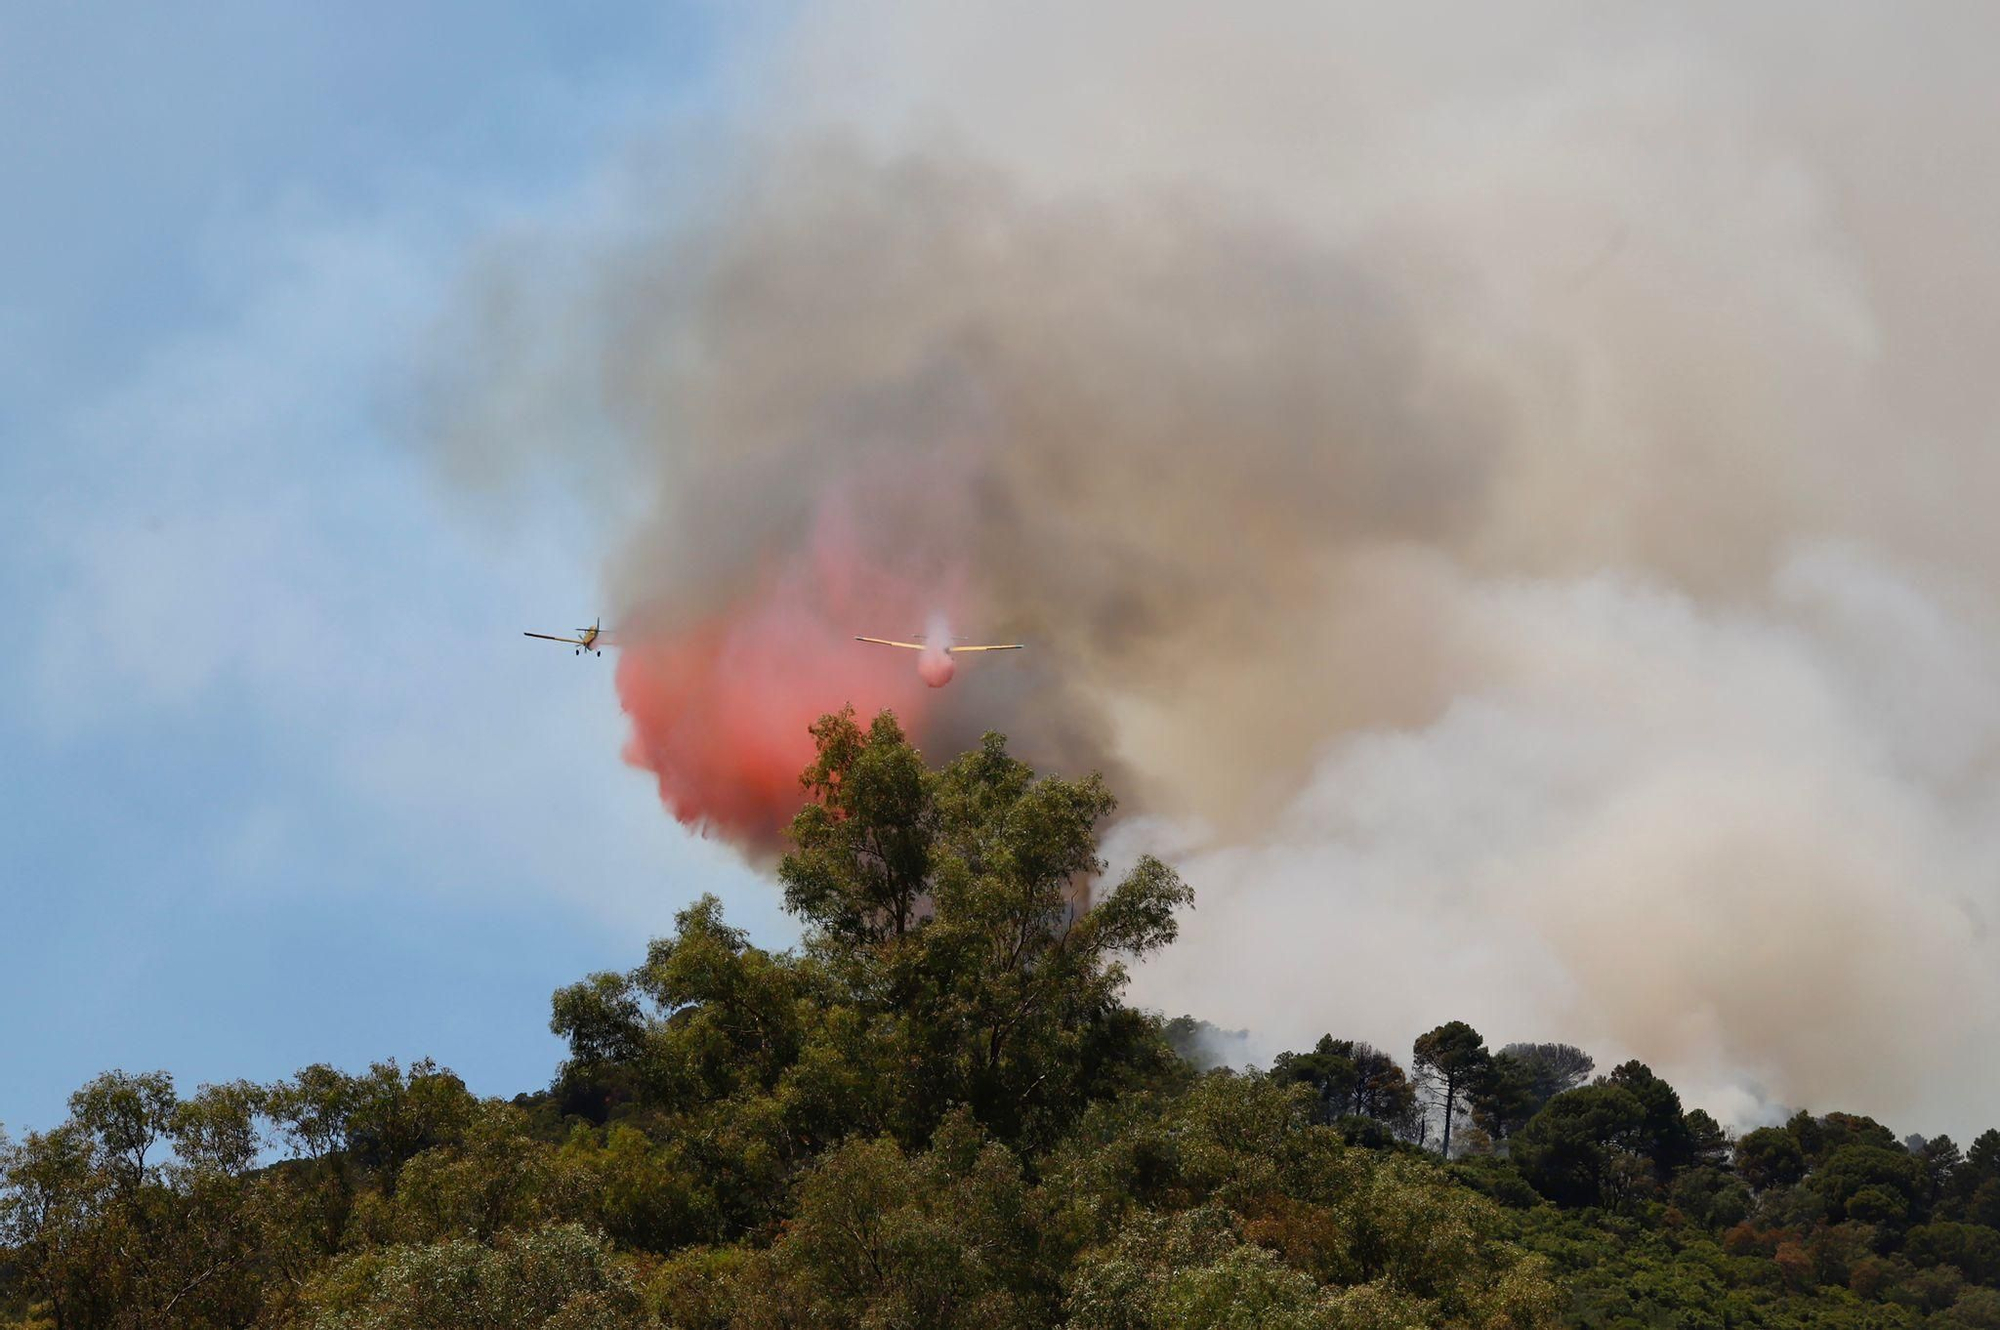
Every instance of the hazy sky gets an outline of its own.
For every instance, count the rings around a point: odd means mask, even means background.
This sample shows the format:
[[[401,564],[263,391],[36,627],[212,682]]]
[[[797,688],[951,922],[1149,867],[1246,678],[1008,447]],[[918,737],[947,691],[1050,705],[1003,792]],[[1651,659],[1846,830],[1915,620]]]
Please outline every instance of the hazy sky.
[[[619,765],[610,663],[519,638],[521,629],[568,630],[596,614],[605,539],[566,490],[488,511],[443,491],[430,464],[391,438],[404,365],[479,242],[556,200],[577,209],[618,155],[720,105],[714,70],[733,35],[707,6],[602,5],[580,13],[527,4],[360,5],[321,10],[224,3],[175,9],[146,5],[10,6],[0,16],[0,609],[13,643],[0,659],[0,1119],[11,1131],[51,1125],[73,1087],[107,1067],[164,1067],[183,1080],[278,1077],[309,1061],[435,1056],[489,1094],[544,1085],[559,1049],[545,1030],[548,991],[590,969],[631,964],[679,906],[706,887],[730,892],[735,915],[775,940],[788,935],[769,895],[660,815],[647,781]]]

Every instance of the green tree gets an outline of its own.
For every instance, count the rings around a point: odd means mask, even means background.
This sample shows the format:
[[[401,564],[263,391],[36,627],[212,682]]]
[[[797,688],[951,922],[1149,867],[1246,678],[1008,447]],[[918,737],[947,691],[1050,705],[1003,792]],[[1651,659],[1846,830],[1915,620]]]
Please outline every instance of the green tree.
[[[88,1134],[72,1122],[45,1133],[32,1133],[0,1153],[0,1238],[12,1268],[11,1278],[47,1309],[56,1327],[87,1325],[104,1306],[104,1291],[96,1276],[102,1275],[108,1248],[97,1222],[112,1182],[98,1166],[94,1144]]]
[[[1325,1325],[1366,1324],[1531,1326],[1553,1324],[1554,1295],[1541,1265],[1500,1240],[1500,1210],[1454,1181],[1430,1159],[1403,1152],[1382,1155],[1344,1145],[1333,1129],[1314,1124],[1310,1090],[1265,1078],[1211,1074],[1167,1107],[1163,1117],[1104,1106],[1045,1164],[1043,1189],[1054,1232],[1082,1253],[1072,1269],[1069,1311],[1073,1323],[1126,1325],[1249,1324],[1230,1315],[1317,1318]]]
[[[912,1159],[891,1140],[853,1141],[821,1159],[799,1188],[795,1215],[771,1253],[768,1279],[777,1285],[779,1309],[790,1309],[811,1324],[833,1327],[892,1325],[1023,1327],[1050,1323],[1058,1294],[1054,1278],[1038,1261],[1038,1240],[1019,1159],[981,1133],[963,1112],[943,1123],[930,1150]]]
[[[616,972],[599,972],[555,992],[550,1029],[569,1043],[573,1062],[583,1069],[636,1060],[643,1046],[645,1028],[642,1010],[630,977]]]
[[[356,1180],[348,1155],[350,1118],[359,1095],[353,1079],[328,1064],[312,1064],[298,1071],[294,1077],[267,1087],[264,1107],[281,1141],[290,1147],[295,1156],[276,1175],[293,1217],[289,1227],[307,1250],[298,1252],[285,1264],[296,1274],[314,1258],[339,1250],[354,1205]]]
[[[1576,1046],[1559,1043],[1511,1043],[1502,1049],[1500,1054],[1529,1070],[1536,1111],[1557,1095],[1587,1083],[1595,1065],[1591,1056]]]
[[[248,1325],[260,1303],[255,1267],[263,1236],[260,1204],[248,1178],[260,1144],[256,1118],[262,1094],[246,1084],[202,1088],[191,1101],[180,1102],[168,1075],[113,1072],[92,1081],[71,1097],[72,1117],[60,1127],[0,1151],[0,1244],[14,1273],[57,1326]]]
[[[1465,1092],[1488,1074],[1491,1058],[1483,1040],[1473,1028],[1461,1021],[1451,1021],[1417,1037],[1413,1049],[1413,1067],[1421,1081],[1431,1089],[1442,1118],[1441,1156],[1450,1158],[1452,1126]]]
[[[814,799],[792,824],[796,849],[779,867],[789,903],[810,925],[813,948],[853,987],[887,999],[890,1037],[918,1072],[897,1088],[902,1136],[919,1141],[953,1104],[964,1103],[1001,1138],[1049,1140],[1091,1098],[1110,1091],[1137,1063],[1158,1066],[1167,1052],[1155,1026],[1116,1001],[1125,981],[1124,960],[1162,948],[1176,936],[1175,911],[1192,897],[1173,871],[1149,856],[1086,904],[1085,890],[1105,866],[1097,854],[1096,826],[1115,806],[1101,778],[1038,777],[994,736],[941,771],[929,772],[886,712],[863,733],[844,712],[814,727],[820,757],[804,780]]]
[[[356,1163],[378,1173],[384,1190],[393,1193],[402,1166],[427,1149],[460,1142],[476,1110],[476,1102],[458,1076],[429,1059],[420,1060],[405,1071],[392,1059],[372,1064],[365,1075],[351,1078],[347,1098],[347,1152]]]
[[[1087,1255],[1074,1275],[1068,1301],[1068,1323],[1080,1330],[1144,1330],[1153,1326],[1190,1330],[1275,1327],[1309,1330],[1341,1324],[1334,1294],[1269,1251],[1245,1241],[1231,1212],[1218,1207],[1203,1207],[1173,1215],[1136,1214],[1110,1244]]]
[[[918,905],[931,891],[933,847],[941,829],[936,780],[889,712],[880,713],[863,732],[850,708],[822,718],[810,728],[818,754],[801,779],[812,799],[789,828],[794,848],[779,867],[788,907],[831,937],[851,944],[904,936],[916,922]]]
[[[285,1140],[298,1153],[311,1160],[324,1160],[346,1149],[349,1118],[355,1101],[355,1088],[350,1078],[327,1064],[314,1064],[300,1070],[293,1079],[271,1086],[266,1097],[266,1109]]]
[[[2000,1330],[2000,1292],[1986,1288],[1965,1289],[1948,1310],[1932,1318],[1931,1324],[1939,1326],[1946,1330]]]
[[[264,1088],[243,1080],[219,1085],[202,1085],[193,1098],[177,1104],[170,1118],[168,1128],[180,1166],[228,1176],[241,1176],[253,1166],[265,1142],[260,1125],[269,1096]]]
[[[1731,1156],[1732,1143],[1726,1130],[1706,1110],[1694,1109],[1684,1114],[1683,1125],[1687,1139],[1689,1162],[1699,1167],[1712,1168],[1725,1167]]]
[[[1967,1148],[1962,1163],[1951,1173],[1949,1187],[1952,1216],[2000,1229],[2000,1130],[1989,1129],[1977,1136]]]
[[[1905,1236],[1904,1254],[1918,1269],[1943,1264],[1955,1267],[1971,1282],[1986,1284],[2000,1282],[2000,1232],[1988,1227],[1944,1221],[1912,1227]]]
[[[97,1078],[73,1094],[69,1102],[72,1119],[79,1128],[93,1137],[118,1186],[128,1191],[136,1189],[151,1175],[147,1159],[154,1148],[169,1132],[178,1103],[171,1078],[163,1071],[136,1075],[114,1070]]]
[[[1862,1145],[1893,1150],[1903,1148],[1894,1133],[1873,1119],[1862,1115],[1834,1112],[1816,1118],[1802,1110],[1787,1121],[1785,1129],[1792,1133],[1798,1142],[1809,1167],[1816,1167],[1836,1150],[1849,1145]]]
[[[1360,1073],[1354,1061],[1336,1051],[1336,1044],[1330,1035],[1323,1035],[1312,1052],[1303,1054],[1281,1053],[1273,1060],[1270,1075],[1281,1082],[1305,1084],[1312,1089],[1317,1105],[1317,1119],[1323,1123],[1333,1121],[1346,1112],[1354,1097]]]
[[[1621,1158],[1632,1156],[1641,1141],[1640,1134],[1646,1119],[1646,1107],[1625,1087],[1609,1083],[1582,1087],[1557,1096],[1520,1131],[1514,1153],[1526,1178],[1545,1196],[1561,1205],[1606,1205],[1620,1200],[1629,1177],[1619,1166]]]
[[[1834,1149],[1814,1171],[1810,1184],[1825,1201],[1830,1217],[1840,1217],[1851,1203],[1867,1191],[1894,1198],[1901,1213],[1906,1215],[1918,1194],[1921,1172],[1918,1162],[1899,1146],[1891,1148],[1878,1145],[1848,1144]],[[1871,1196],[1866,1203],[1879,1211],[1884,1202]]]
[[[1800,1180],[1806,1172],[1805,1156],[1795,1134],[1784,1128],[1766,1127],[1750,1131],[1737,1140],[1734,1155],[1736,1172],[1753,1188],[1759,1190],[1790,1185]]]
[[[1749,1212],[1750,1198],[1742,1184],[1721,1168],[1704,1166],[1684,1170],[1673,1180],[1669,1195],[1670,1202],[1688,1219],[1710,1229],[1727,1228],[1743,1221]]]
[[[1468,1088],[1468,1099],[1474,1124],[1494,1142],[1504,1142],[1531,1118],[1545,1102],[1539,1093],[1537,1068],[1521,1058],[1504,1050],[1493,1056],[1484,1074]]]
[[[532,1135],[529,1116],[515,1106],[487,1100],[477,1105],[455,1141],[424,1150],[401,1167],[387,1241],[422,1244],[460,1236],[488,1242],[504,1230],[533,1228],[602,1213],[603,1180],[577,1166],[555,1146]]]
[[[1919,1161],[1922,1172],[1922,1200],[1926,1212],[1948,1204],[1954,1192],[1953,1176],[1964,1161],[1962,1153],[1948,1134],[1931,1138],[1913,1137],[1905,1145]]]
[[[1640,1125],[1638,1147],[1653,1163],[1658,1179],[1664,1182],[1677,1169],[1693,1161],[1694,1141],[1677,1093],[1642,1062],[1631,1060],[1615,1068],[1605,1081],[1630,1091],[1642,1106],[1644,1116]]]
[[[1418,1111],[1416,1089],[1400,1065],[1389,1054],[1364,1041],[1322,1038],[1313,1054],[1343,1060],[1353,1065],[1354,1072],[1346,1100],[1328,1106],[1335,1118],[1367,1118],[1397,1132],[1415,1136],[1413,1128]]]
[[[349,1256],[322,1271],[304,1292],[294,1324],[303,1330],[497,1330],[632,1330],[649,1323],[635,1282],[599,1240],[582,1227],[570,1225],[500,1235],[490,1247],[464,1238],[425,1246],[391,1246]]]

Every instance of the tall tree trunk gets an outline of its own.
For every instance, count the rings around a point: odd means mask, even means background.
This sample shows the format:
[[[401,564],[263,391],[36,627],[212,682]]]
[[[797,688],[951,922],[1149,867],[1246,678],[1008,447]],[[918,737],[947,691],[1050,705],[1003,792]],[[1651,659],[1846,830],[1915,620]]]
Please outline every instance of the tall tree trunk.
[[[1447,1074],[1445,1081],[1444,1116],[1441,1159],[1448,1161],[1451,1130],[1455,1096],[1455,1078]]]

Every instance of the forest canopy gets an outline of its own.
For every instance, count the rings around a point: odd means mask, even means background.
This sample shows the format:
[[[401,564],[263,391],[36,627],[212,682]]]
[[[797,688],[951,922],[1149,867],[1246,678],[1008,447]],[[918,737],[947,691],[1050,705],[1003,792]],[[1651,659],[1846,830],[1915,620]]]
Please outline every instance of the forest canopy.
[[[110,1071],[77,1090],[62,1125],[0,1141],[0,1324],[55,1327],[563,1327],[1087,1327],[2000,1326],[2000,1137],[1907,1139],[1858,1114],[1808,1113],[1734,1136],[1636,1060],[1600,1072],[1589,1053],[1561,1042],[1490,1045],[1470,1023],[1449,1019],[1418,1038],[1405,1060],[1344,1031],[1248,1072],[1213,1065],[1230,1034],[1125,1003],[1126,964],[1170,945],[1193,892],[1166,863],[1147,857],[1109,881],[1097,834],[1116,805],[1102,779],[1036,774],[996,734],[942,768],[929,767],[887,712],[864,725],[850,711],[821,718],[778,878],[804,939],[789,952],[756,948],[712,896],[694,900],[627,970],[589,974],[553,994],[550,1025],[569,1047],[549,1086],[507,1101],[477,1097],[447,1068],[384,1061],[358,1073],[314,1064],[279,1082],[179,1087],[166,1073]]]

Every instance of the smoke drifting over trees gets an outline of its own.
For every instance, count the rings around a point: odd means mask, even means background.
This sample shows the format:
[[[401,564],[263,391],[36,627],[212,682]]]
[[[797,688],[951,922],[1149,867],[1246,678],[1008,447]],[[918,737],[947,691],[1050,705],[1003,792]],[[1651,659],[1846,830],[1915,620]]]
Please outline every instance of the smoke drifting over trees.
[[[1175,951],[1137,972],[1138,995],[1304,1048],[1329,1007],[1400,1040],[1459,1010],[1501,1035],[1549,1030],[1659,1066],[1696,1101],[1745,1119],[1773,1103],[1842,1101],[1964,1129],[1999,1086],[1989,1049],[2000,992],[1990,927],[2000,874],[1995,548],[1984,497],[2000,490],[1991,363],[2000,343],[1999,200],[1983,63],[1999,21],[1981,11],[1536,7],[1498,13],[1274,5],[1228,18],[1194,4],[808,7],[784,42],[745,66],[742,119],[699,203],[642,201],[613,228],[550,229],[482,265],[441,341],[429,419],[454,468],[486,473],[599,428],[617,443],[578,459],[598,485],[655,496],[608,571],[630,638],[618,674],[634,746],[675,814],[768,848],[821,711],[890,705],[939,752],[997,727],[1042,766],[1111,770],[1145,816],[1122,831],[1125,853],[1170,846],[1204,901]],[[897,664],[855,654],[853,631],[907,632],[941,611],[959,628],[1029,639],[1034,649],[932,694]]]

